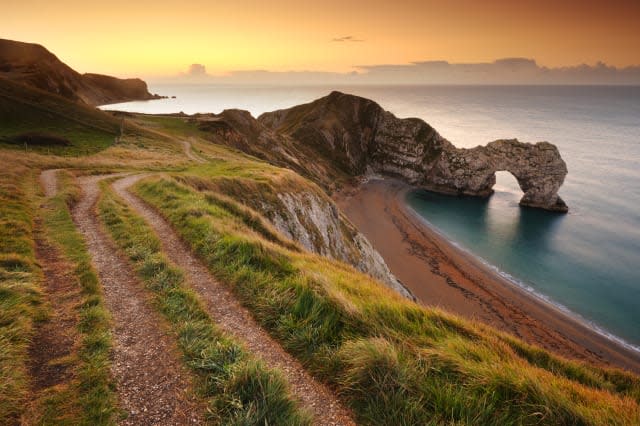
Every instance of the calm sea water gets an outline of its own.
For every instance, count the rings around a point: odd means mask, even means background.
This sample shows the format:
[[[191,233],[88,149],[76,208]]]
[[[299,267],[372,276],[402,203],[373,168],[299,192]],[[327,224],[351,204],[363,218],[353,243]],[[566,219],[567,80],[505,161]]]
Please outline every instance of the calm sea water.
[[[571,209],[567,216],[518,207],[518,200],[522,194],[514,178],[506,172],[499,172],[495,195],[485,200],[444,196],[422,191],[412,191],[407,200],[411,207],[457,245],[482,259],[518,284],[584,319],[603,332],[612,334],[640,348],[640,87],[546,87],[429,86],[425,87],[344,87],[336,89],[371,98],[401,117],[419,117],[431,124],[445,137],[460,147],[471,147],[501,138],[517,138],[526,142],[548,141],[557,145],[570,171],[560,193]],[[270,87],[156,86],[151,90],[168,95],[177,95],[176,99],[122,104],[108,108],[150,113],[194,112],[219,112],[226,108],[245,108],[255,115],[309,101],[326,94],[332,89],[324,87],[285,88]]]

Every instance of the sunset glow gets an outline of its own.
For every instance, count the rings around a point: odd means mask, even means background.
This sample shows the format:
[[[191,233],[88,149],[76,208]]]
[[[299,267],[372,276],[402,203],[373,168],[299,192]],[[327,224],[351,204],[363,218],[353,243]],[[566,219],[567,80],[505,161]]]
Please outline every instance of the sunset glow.
[[[134,3],[121,0],[105,2],[23,0],[3,4],[0,19],[3,38],[42,43],[71,66],[83,72],[90,71],[121,75],[173,75],[185,70],[192,63],[203,63],[211,74],[241,69],[350,71],[357,65],[396,64],[427,60],[445,60],[453,62],[480,62],[513,56],[535,58],[539,64],[553,67],[600,61],[621,67],[640,63],[640,1],[593,2],[543,1],[514,2],[505,0],[479,2],[474,0],[436,1],[431,0],[395,2],[368,0],[305,2],[285,0],[269,1],[139,1]]]

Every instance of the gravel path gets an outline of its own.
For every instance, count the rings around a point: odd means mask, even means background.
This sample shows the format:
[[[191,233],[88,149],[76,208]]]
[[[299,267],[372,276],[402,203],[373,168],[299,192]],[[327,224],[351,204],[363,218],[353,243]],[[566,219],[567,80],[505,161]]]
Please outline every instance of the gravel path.
[[[190,285],[205,300],[209,313],[222,329],[246,344],[253,354],[262,359],[268,366],[282,369],[296,396],[314,415],[316,425],[355,425],[350,412],[341,405],[330,389],[313,379],[304,369],[301,364],[290,355],[258,325],[247,310],[240,304],[226,287],[214,279],[202,262],[195,257],[164,218],[152,208],[131,193],[126,189],[141,179],[144,175],[127,176],[112,184],[115,190],[137,213],[141,215],[160,237],[163,249],[167,256],[183,270]]]
[[[182,141],[183,148],[186,156],[190,159],[196,162],[201,163],[205,163],[207,162],[203,159],[199,157],[192,152],[192,146],[190,142],[188,141]]]
[[[106,305],[113,317],[114,327],[114,342],[112,372],[116,380],[121,407],[128,416],[119,423],[125,425],[181,425],[202,423],[201,408],[190,396],[192,387],[188,374],[182,365],[174,340],[168,336],[168,326],[153,309],[147,293],[140,282],[135,279],[135,275],[130,266],[120,255],[112,242],[106,235],[97,217],[96,208],[99,192],[98,182],[108,176],[92,176],[78,179],[84,196],[72,212],[74,221],[84,237],[103,286]]]

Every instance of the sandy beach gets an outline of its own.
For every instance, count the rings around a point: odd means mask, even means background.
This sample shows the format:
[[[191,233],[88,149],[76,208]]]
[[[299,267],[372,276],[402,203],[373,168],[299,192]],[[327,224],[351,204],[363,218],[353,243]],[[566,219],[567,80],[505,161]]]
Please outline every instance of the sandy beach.
[[[485,323],[512,334],[529,343],[535,344],[562,356],[595,364],[619,367],[640,373],[640,354],[625,347],[603,336],[582,322],[575,319],[559,309],[510,282],[474,257],[456,247],[421,220],[404,202],[405,195],[412,188],[394,179],[374,179],[355,188],[348,188],[334,195],[334,199],[341,209],[379,251],[396,277],[425,305],[439,307],[467,318]]]

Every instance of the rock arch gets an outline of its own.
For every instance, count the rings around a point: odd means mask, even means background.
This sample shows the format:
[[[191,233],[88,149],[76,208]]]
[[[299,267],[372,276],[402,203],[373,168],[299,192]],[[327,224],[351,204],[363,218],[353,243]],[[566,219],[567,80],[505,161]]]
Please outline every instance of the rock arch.
[[[261,133],[264,145],[260,152],[263,158],[278,157],[278,164],[287,164],[295,170],[312,177],[323,186],[333,189],[340,176],[360,176],[370,173],[394,176],[410,184],[443,193],[487,196],[492,194],[496,171],[508,171],[516,178],[523,192],[520,205],[565,212],[569,209],[557,193],[567,173],[567,168],[557,148],[549,142],[523,143],[515,139],[494,141],[485,146],[468,149],[458,149],[420,118],[399,119],[371,100],[338,92],[333,93],[310,103],[261,115],[257,123],[270,131]],[[291,152],[297,152],[299,156],[292,162],[292,156],[282,150],[278,151],[272,147],[288,146]],[[279,135],[280,142],[273,137],[267,135]]]
[[[458,149],[449,144],[444,149],[423,182],[425,188],[440,192],[481,196],[487,196],[491,194],[496,181],[495,173],[499,171],[509,172],[515,177],[523,193],[520,204],[524,206],[534,207],[554,211],[566,212],[569,208],[558,195],[558,191],[567,173],[566,163],[562,159],[556,146],[547,142],[541,142],[534,144],[524,143],[513,139],[496,141],[471,149]]]

